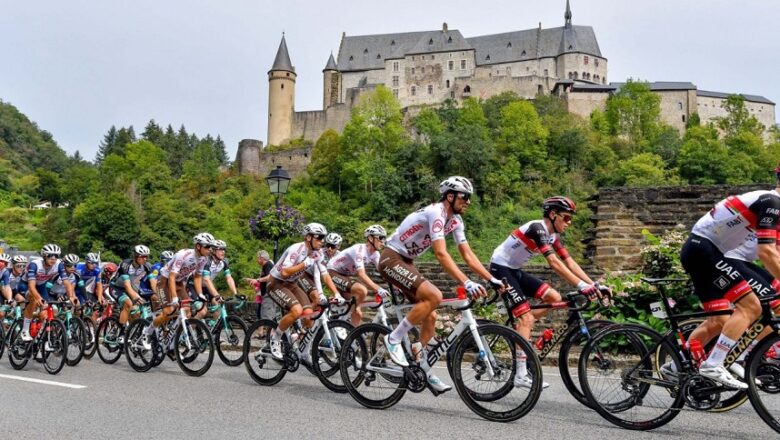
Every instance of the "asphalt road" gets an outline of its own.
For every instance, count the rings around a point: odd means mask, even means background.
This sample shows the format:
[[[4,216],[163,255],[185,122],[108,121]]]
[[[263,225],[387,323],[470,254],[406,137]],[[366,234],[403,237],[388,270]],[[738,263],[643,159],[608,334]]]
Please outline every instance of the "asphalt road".
[[[554,368],[544,369],[545,380],[551,383],[533,410],[521,420],[507,424],[487,422],[467,409],[454,390],[436,398],[426,390],[420,394],[409,393],[393,408],[382,411],[364,409],[348,395],[334,394],[323,387],[318,380],[303,369],[287,375],[282,382],[272,388],[255,385],[242,366],[232,368],[224,366],[217,357],[210,371],[201,378],[186,377],[174,362],[167,360],[162,366],[147,373],[137,373],[131,370],[123,356],[115,365],[105,365],[96,357],[75,367],[65,367],[58,376],[47,375],[41,364],[33,363],[21,371],[12,370],[5,355],[0,361],[0,407],[5,421],[0,438],[14,439],[71,438],[152,439],[253,438],[294,439],[308,438],[375,439],[459,438],[522,439],[643,439],[656,438],[717,439],[776,438],[776,434],[763,423],[748,403],[726,414],[711,414],[686,411],[666,426],[651,432],[631,432],[616,428],[569,396]],[[56,382],[60,385],[22,381],[17,378]],[[446,377],[446,371],[439,368],[440,377]]]

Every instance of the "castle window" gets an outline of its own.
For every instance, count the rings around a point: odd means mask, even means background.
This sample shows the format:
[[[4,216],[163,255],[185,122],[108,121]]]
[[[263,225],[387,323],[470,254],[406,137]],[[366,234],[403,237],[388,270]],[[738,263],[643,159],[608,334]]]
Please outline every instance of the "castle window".
[[[543,87],[540,83],[537,87],[537,95],[543,95],[544,91]]]
[[[420,68],[420,73],[423,74],[425,73],[425,68],[424,66]]]
[[[450,37],[452,36],[448,37],[447,43],[450,44],[448,43],[452,43],[452,38]]]
[[[573,49],[572,45],[569,45],[568,48],[568,50],[572,50]]]
[[[417,87],[413,86],[411,88],[411,96],[415,96],[416,94],[416,88]]]
[[[549,74],[548,69],[544,69],[544,75],[545,77],[549,76]]]
[[[448,60],[448,70],[453,70],[454,68],[454,61],[450,60],[449,62]]]
[[[381,54],[377,54],[376,58],[379,59],[381,59]]]
[[[411,69],[411,74],[413,75],[415,74],[415,70],[416,70],[413,66]]]
[[[578,73],[576,72],[574,72],[574,79],[578,79]]]
[[[589,56],[584,56],[584,64],[587,65],[589,64]]]
[[[582,78],[585,79],[587,79],[587,73],[585,72],[582,73]]]
[[[682,102],[678,102],[678,108],[679,110],[683,110],[683,104]]]
[[[354,59],[353,55],[352,57],[351,55],[349,58],[349,61],[353,61]]]
[[[435,59],[435,55],[431,55],[431,60],[434,60]]]
[[[395,44],[395,40],[392,40],[391,42],[391,46],[395,46],[396,42]]]
[[[411,59],[413,61],[415,61],[415,56],[412,56]]]
[[[432,38],[431,38],[428,43],[428,45],[433,45],[433,43],[434,43]]]
[[[287,71],[286,76],[289,77],[290,75],[289,71],[288,73]]]
[[[281,89],[284,89],[284,85],[282,82],[281,87]]]
[[[602,78],[602,84],[606,84],[606,78]]]
[[[507,76],[511,76],[511,69],[510,67],[506,67],[506,74]]]
[[[487,55],[486,55],[485,59],[486,61],[490,61],[490,59],[491,59],[489,54]]]
[[[456,92],[452,91],[450,93],[450,98],[453,99],[455,98],[455,93]]]
[[[446,88],[449,88],[450,86],[450,80],[448,80],[450,79],[446,80]]]
[[[393,76],[392,79],[392,86],[394,87],[398,87],[399,83],[399,76]]]
[[[521,57],[525,57],[526,56],[526,52],[524,49],[521,53]]]
[[[594,63],[597,68],[599,65],[599,61],[597,57],[595,60],[594,58]]]
[[[399,62],[393,62],[393,70],[394,72],[398,72],[399,70]]]
[[[684,115],[682,115],[682,122],[685,123],[686,121],[686,116]]]
[[[398,99],[399,93],[398,89],[393,89],[393,95],[396,99],[397,97]]]
[[[461,60],[460,64],[460,68],[461,70],[465,70],[466,68],[466,60]]]
[[[366,54],[368,54],[368,50],[369,49],[365,48],[363,53]]]
[[[568,73],[568,78],[571,79],[573,79],[573,73],[571,72]]]
[[[512,45],[511,41],[507,43],[507,48],[511,48],[512,46]]]
[[[428,94],[431,95],[433,94],[433,85],[428,85],[427,91],[428,89]]]
[[[469,85],[466,85],[464,88],[463,92],[466,93],[470,93],[471,91],[471,89]]]

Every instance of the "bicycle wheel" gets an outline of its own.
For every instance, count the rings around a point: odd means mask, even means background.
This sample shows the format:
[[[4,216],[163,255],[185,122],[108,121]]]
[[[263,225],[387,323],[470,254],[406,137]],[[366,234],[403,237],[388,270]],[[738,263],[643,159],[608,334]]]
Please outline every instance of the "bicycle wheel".
[[[135,371],[141,372],[145,372],[151,369],[153,365],[154,350],[144,348],[142,343],[145,329],[151,324],[148,319],[136,319],[131,323],[126,332],[125,338],[124,351],[129,364]]]
[[[40,331],[45,332],[39,342],[44,345],[41,348],[44,367],[48,373],[53,375],[59,373],[66,363],[69,349],[68,340],[68,332],[65,325],[60,321],[55,319],[45,324],[45,328]]]
[[[623,428],[635,430],[650,430],[665,425],[678,415],[684,403],[680,375],[663,376],[656,367],[655,357],[661,352],[676,365],[676,371],[682,371],[681,360],[676,347],[656,331],[642,326],[615,324],[604,328],[587,343],[581,353],[579,367],[580,385],[592,408],[608,421]]]
[[[343,342],[339,359],[342,382],[345,386],[348,393],[360,404],[370,409],[386,409],[396,404],[402,398],[406,391],[407,380],[401,367],[392,362],[384,343],[383,337],[392,330],[380,324],[369,323],[361,325],[354,329]]]
[[[192,318],[186,320],[185,325],[177,327],[174,337],[175,345],[174,349],[178,365],[187,375],[197,377],[201,376],[208,371],[213,362],[214,356],[214,342],[211,336],[208,326],[200,320]]]
[[[271,386],[277,384],[287,374],[287,369],[283,361],[278,361],[273,358],[270,351],[270,343],[271,331],[277,327],[277,323],[272,320],[262,319],[255,322],[249,329],[245,338],[243,354],[245,367],[250,376],[256,383],[266,386]]]
[[[454,385],[464,403],[476,414],[490,421],[511,422],[524,416],[534,407],[541,393],[542,373],[539,360],[531,345],[512,329],[501,325],[485,323],[479,326],[478,330],[482,344],[481,349],[470,332],[465,334],[456,344],[453,356],[452,368]],[[527,370],[533,384],[531,388],[515,387],[514,382],[517,367],[514,360],[521,357],[521,353],[525,353],[527,360]]]
[[[245,338],[247,330],[247,324],[240,318],[236,316],[227,316],[227,327],[224,326],[222,319],[219,320],[214,331],[217,352],[223,363],[229,366],[237,366],[244,362],[243,351]]]
[[[94,320],[90,317],[88,317],[83,319],[85,326],[85,338],[84,359],[91,359],[95,354],[97,350],[97,337],[96,339],[97,329]]]
[[[5,330],[4,325],[0,319],[0,359],[1,359],[5,349],[6,343],[6,334]]]
[[[66,326],[68,333],[68,346],[66,362],[67,366],[76,366],[82,359],[84,354],[86,334],[85,326],[81,318],[75,316],[71,318]]]
[[[766,337],[753,349],[748,357],[746,372],[746,381],[748,385],[748,397],[752,405],[760,417],[775,431],[780,433],[780,358],[780,351],[774,346],[780,342],[780,334],[772,333]]]
[[[8,333],[8,357],[10,365],[16,370],[20,370],[24,368],[29,360],[29,352],[33,343],[22,341],[21,334],[23,323],[21,319],[18,319],[11,327]]]
[[[346,393],[347,389],[343,384],[339,369],[340,365],[339,361],[339,357],[345,338],[342,338],[338,335],[347,336],[354,328],[351,324],[340,320],[335,320],[328,323],[329,329],[329,334],[327,336],[322,326],[313,339],[311,355],[313,369],[315,374],[326,388],[337,393]]]
[[[118,360],[122,353],[122,347],[119,341],[120,336],[123,336],[123,329],[117,318],[112,316],[104,319],[98,328],[96,339],[97,349],[98,355],[103,362],[107,364],[113,364]]]
[[[592,335],[608,325],[612,325],[612,321],[600,320],[585,321],[588,333],[584,335],[579,327],[571,327],[567,332],[563,339],[559,350],[558,363],[561,378],[566,388],[574,398],[585,406],[590,405],[580,387],[578,371],[578,363],[582,349]]]

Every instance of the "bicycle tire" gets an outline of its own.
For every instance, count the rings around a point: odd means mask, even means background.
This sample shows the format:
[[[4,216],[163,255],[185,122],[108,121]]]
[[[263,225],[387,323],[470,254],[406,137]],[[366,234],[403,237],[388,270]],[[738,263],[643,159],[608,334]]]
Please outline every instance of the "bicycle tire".
[[[228,329],[224,327],[222,319],[219,319],[214,331],[216,339],[215,343],[218,356],[224,364],[234,367],[240,365],[244,362],[244,355],[243,351],[245,338],[247,333],[247,325],[244,320],[237,316],[232,315],[227,317],[227,321],[230,328]],[[228,357],[228,354],[238,353],[238,357]],[[223,340],[225,341],[223,347]]]
[[[97,350],[97,327],[94,321],[91,317],[83,318],[85,326],[86,335],[84,355],[84,358],[88,360],[94,357]]]
[[[31,349],[31,343],[22,341],[21,338],[21,332],[23,324],[22,320],[18,319],[11,327],[8,336],[9,340],[8,349],[8,357],[10,365],[16,370],[20,370],[25,367],[29,360],[29,352]]]
[[[85,326],[81,318],[73,316],[66,326],[68,333],[68,346],[66,362],[67,366],[76,366],[83,359],[85,348],[85,337],[86,333]]]
[[[116,317],[112,316],[105,318],[100,324],[96,336],[97,352],[100,359],[107,364],[113,364],[117,362],[122,353],[122,349],[116,339],[123,334],[123,329]]]
[[[154,349],[147,350],[142,347],[140,342],[143,338],[145,329],[151,324],[148,319],[136,319],[131,323],[126,332],[125,338],[124,351],[126,357],[129,365],[137,372],[145,372],[150,370],[153,365],[154,353]]]
[[[541,394],[542,386],[542,372],[540,362],[532,346],[513,329],[499,324],[485,323],[479,326],[479,334],[487,353],[479,349],[470,331],[456,343],[452,367],[452,378],[459,395],[468,408],[484,419],[499,422],[509,422],[517,420],[530,412],[536,404]],[[518,347],[526,354],[528,372],[531,377],[533,384],[526,395],[525,388],[513,386],[516,370],[515,360]],[[472,388],[472,384],[480,387],[492,383],[499,386],[496,389],[488,392]],[[513,391],[518,391],[514,395],[523,399],[518,403],[509,403],[504,399],[513,395]],[[492,369],[495,376],[482,380],[488,374],[488,364]],[[473,381],[463,376],[473,371]],[[491,340],[490,348],[484,342]],[[499,343],[502,338],[505,343]]]
[[[272,320],[262,319],[257,321],[248,329],[244,344],[244,364],[247,371],[250,376],[257,384],[265,386],[272,386],[280,382],[287,373],[287,368],[283,361],[277,361],[270,356],[270,332],[278,326],[276,322]],[[266,368],[266,365],[277,368]],[[268,375],[263,374],[267,371]]]
[[[44,346],[40,348],[42,353],[44,367],[49,374],[54,375],[59,373],[67,362],[68,346],[68,332],[65,324],[60,321],[55,319],[48,322],[42,330],[44,334],[40,341]],[[50,345],[51,349],[50,351],[44,348],[47,341]]]
[[[780,412],[777,404],[780,399],[780,366],[768,362],[767,353],[776,344],[780,342],[780,334],[772,333],[760,341],[748,356],[745,378],[748,385],[747,394],[752,406],[764,422],[776,432],[780,434]],[[767,405],[765,401],[770,399],[761,397],[763,395],[774,396],[773,405]],[[776,417],[773,415],[770,408],[775,408]],[[756,385],[756,379],[761,380],[761,385]]]
[[[585,346],[581,354],[579,366],[580,385],[592,408],[598,412],[603,418],[617,426],[633,430],[651,430],[665,425],[677,416],[684,404],[684,393],[676,391],[681,388],[679,377],[669,379],[662,377],[655,366],[654,358],[660,346],[677,366],[677,371],[682,371],[682,362],[676,347],[668,341],[666,337],[647,327],[636,325],[614,324],[599,331]],[[613,402],[594,391],[603,377],[608,382],[620,384],[609,388],[628,394],[625,398],[620,394],[618,401]],[[627,341],[631,354],[623,347],[621,356],[606,348],[614,345],[618,341]],[[628,420],[630,416],[646,410],[663,410],[659,415],[647,416],[642,415],[642,420]],[[620,364],[626,364],[614,378],[609,378],[603,373],[617,370]],[[667,381],[669,386],[651,387]],[[644,405],[647,400],[651,401],[651,405]]]
[[[180,325],[176,330],[174,335],[176,360],[182,371],[189,376],[198,377],[206,373],[210,368],[213,362],[214,356],[214,342],[208,326],[199,319],[191,318],[186,320],[184,325]],[[191,364],[201,355],[208,350],[206,361],[201,367],[192,368]],[[183,337],[185,328],[189,328],[186,339]],[[187,339],[189,339],[190,346],[186,346]]]
[[[572,372],[572,368],[576,374],[578,370],[579,356],[577,356],[576,361],[571,357],[573,347],[577,344],[577,346],[584,346],[587,340],[581,332],[579,326],[573,326],[567,330],[567,334],[563,337],[559,351],[558,361],[561,378],[566,388],[569,392],[577,401],[586,406],[590,407],[590,404],[581,389],[579,383],[579,377],[573,377]],[[601,329],[614,323],[606,320],[591,320],[585,322],[590,336],[594,334]]]
[[[329,321],[331,347],[326,350],[320,348],[325,335],[324,327],[320,327],[312,342],[311,355],[313,371],[323,385],[330,390],[337,393],[347,393],[347,390],[342,381],[339,359],[342,345],[345,339],[341,340],[338,335],[337,329],[341,328],[346,331],[347,336],[354,328],[351,324],[340,320]],[[336,353],[329,353],[331,349]]]
[[[2,320],[0,320],[0,358],[1,360],[4,353],[6,344],[6,332]]]
[[[391,329],[381,324],[367,323],[357,327],[348,335],[343,344],[339,359],[340,364],[339,368],[342,378],[342,382],[345,386],[347,391],[355,400],[366,408],[375,409],[386,409],[397,404],[407,391],[407,383],[406,374],[401,374],[397,381],[388,381],[383,374],[367,370],[369,363],[377,367],[386,367],[399,368],[384,356],[375,359],[382,348],[380,343],[372,344],[371,341],[380,341],[383,336],[390,333]],[[374,398],[364,395],[360,387],[375,389],[380,389],[370,385],[381,378],[393,386],[383,387],[389,390],[394,389],[389,396],[381,398]],[[354,379],[349,374],[354,374]]]

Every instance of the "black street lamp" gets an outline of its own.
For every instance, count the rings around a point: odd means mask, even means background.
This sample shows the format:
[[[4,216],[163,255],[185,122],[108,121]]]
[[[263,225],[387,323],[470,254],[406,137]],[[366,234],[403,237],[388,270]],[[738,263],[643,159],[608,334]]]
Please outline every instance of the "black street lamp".
[[[281,165],[277,165],[276,169],[273,169],[266,178],[270,192],[276,196],[275,203],[276,208],[279,208],[281,197],[287,193],[288,188],[291,178],[286,170],[283,169]],[[278,237],[275,239],[273,257],[275,263],[278,256]]]

